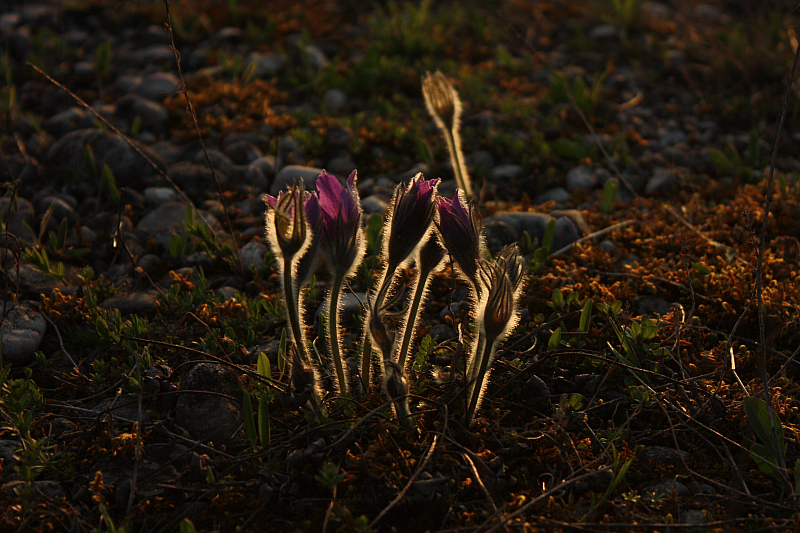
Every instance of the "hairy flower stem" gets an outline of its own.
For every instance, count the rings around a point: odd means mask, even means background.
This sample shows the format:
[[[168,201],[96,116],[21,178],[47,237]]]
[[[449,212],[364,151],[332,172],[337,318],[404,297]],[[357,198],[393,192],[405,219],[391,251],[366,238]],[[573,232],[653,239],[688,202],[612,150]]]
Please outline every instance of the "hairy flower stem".
[[[485,339],[479,339],[478,346],[476,346],[476,359],[480,360],[479,367],[476,373],[472,376],[468,374],[468,378],[474,381],[469,404],[467,409],[465,423],[468,427],[470,425],[481,399],[487,372],[498,338],[487,338]]]
[[[467,172],[457,123],[451,129],[445,128],[442,129],[450,157],[454,172],[457,186],[463,190],[468,198],[472,198],[473,196],[470,180]]]
[[[343,394],[348,392],[348,385],[341,352],[339,324],[340,320],[339,311],[339,300],[344,280],[343,275],[337,273],[334,277],[329,297],[328,337],[329,345],[337,376],[339,393]]]
[[[285,257],[283,263],[283,277],[284,297],[288,319],[290,324],[290,330],[293,340],[302,360],[308,362],[308,356],[303,338],[299,306],[299,289],[296,285],[292,275],[292,258]]]
[[[371,335],[369,329],[369,324],[372,312],[378,312],[382,306],[391,285],[397,265],[387,265],[387,267],[382,275],[374,306],[367,311],[362,348],[361,374],[362,384],[365,392],[369,390],[371,382],[373,349],[373,345]]]
[[[369,391],[371,382],[372,360],[372,346],[371,339],[367,331],[365,332],[362,347],[361,376],[363,391],[367,394]]]
[[[431,271],[420,271],[418,275],[414,289],[411,303],[406,318],[400,348],[397,354],[397,362],[401,368],[407,371],[406,366],[406,361],[413,336],[416,328],[420,307],[430,281]],[[412,360],[409,358],[409,366]]]

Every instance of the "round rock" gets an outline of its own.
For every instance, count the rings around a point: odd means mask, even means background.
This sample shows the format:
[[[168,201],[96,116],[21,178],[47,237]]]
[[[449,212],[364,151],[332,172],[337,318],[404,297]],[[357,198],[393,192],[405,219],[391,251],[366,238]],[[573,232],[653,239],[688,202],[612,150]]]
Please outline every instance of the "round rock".
[[[180,395],[176,408],[175,423],[184,428],[196,439],[203,441],[211,441],[228,446],[235,444],[240,440],[238,429],[242,423],[242,416],[239,404],[232,399],[241,397],[239,378],[239,373],[227,366],[211,363],[198,363],[181,382],[180,390],[184,392]]]
[[[46,323],[40,312],[28,304],[15,304],[7,315],[0,327],[0,332],[2,339],[3,359],[14,364],[23,365],[28,363],[41,343],[46,329]]]
[[[55,142],[49,149],[46,157],[49,164],[63,176],[67,176],[76,171],[85,176],[87,175],[83,152],[87,146],[91,147],[97,167],[102,168],[106,163],[113,173],[118,186],[136,188],[141,186],[143,177],[152,175],[155,171],[145,158],[130,144],[112,133],[91,128],[74,131]],[[166,166],[160,156],[147,147],[135,141],[131,141],[136,148],[160,168],[165,171]],[[90,180],[98,179],[96,176],[89,176]]]
[[[311,167],[307,167],[296,165],[287,165],[278,171],[270,188],[270,194],[275,197],[280,191],[285,190],[287,185],[291,185],[296,180],[302,180],[305,185],[306,190],[316,190],[316,180],[322,174],[323,169]]]

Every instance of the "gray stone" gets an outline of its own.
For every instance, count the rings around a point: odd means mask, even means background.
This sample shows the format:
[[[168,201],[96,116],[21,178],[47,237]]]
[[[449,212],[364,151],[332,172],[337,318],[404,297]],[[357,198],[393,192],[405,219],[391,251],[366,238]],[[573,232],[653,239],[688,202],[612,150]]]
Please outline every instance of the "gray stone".
[[[33,205],[26,199],[21,197],[17,197],[15,202],[10,205],[10,215],[7,220],[6,226],[10,234],[27,239],[32,238],[25,225],[26,224],[33,228],[36,228]],[[6,214],[9,213],[9,204],[10,200],[7,196],[0,199],[0,213],[3,213],[3,218],[6,218]]]
[[[584,164],[569,170],[566,175],[566,183],[568,188],[582,190],[593,190],[597,185],[598,179],[590,168]]]
[[[366,293],[357,293],[345,292],[341,294],[339,305],[340,313],[340,324],[352,324],[354,317],[363,313],[362,302],[366,303]],[[316,323],[320,314],[324,312],[328,312],[328,303],[327,298],[317,309],[314,316]]]
[[[83,155],[86,145],[91,147],[97,168],[102,168],[105,164],[109,165],[119,187],[129,187],[135,189],[141,186],[143,177],[150,177],[155,171],[145,158],[126,141],[109,132],[95,129],[81,129],[68,134],[54,143],[48,151],[46,158],[49,164],[60,172],[62,176],[67,176],[76,171],[87,177],[87,172]],[[136,148],[144,154],[158,167],[165,171],[166,165],[157,153],[136,141],[131,141]],[[90,180],[96,180],[97,176],[88,176]]]
[[[691,495],[689,488],[684,484],[680,482],[677,478],[670,479],[646,484],[640,488],[640,492],[647,493],[652,493],[667,498],[673,496],[680,498],[685,498]]]
[[[160,126],[168,119],[168,113],[165,107],[159,103],[135,94],[129,94],[121,97],[117,102],[117,112],[123,117],[132,122],[138,116],[142,126],[146,128],[151,128]]]
[[[47,131],[53,135],[58,136],[64,135],[77,129],[78,125],[84,117],[86,113],[85,109],[73,106],[50,117],[45,120],[42,125]]]
[[[361,202],[362,208],[365,214],[368,215],[375,213],[382,215],[388,206],[387,202],[381,195],[373,194],[362,199]]]
[[[15,28],[17,26],[22,23],[22,17],[20,13],[14,12],[8,12],[0,15],[0,33],[4,33]]]
[[[491,170],[491,178],[494,180],[507,180],[516,179],[524,176],[526,172],[523,166],[515,164],[505,164],[496,167]]]
[[[224,153],[232,162],[238,165],[249,165],[263,155],[260,149],[255,145],[246,141],[237,141],[239,142],[227,143],[224,147]]]
[[[158,243],[167,248],[171,233],[181,235],[184,230],[186,204],[179,202],[168,202],[160,206],[143,217],[136,226],[136,231],[143,236],[143,240],[153,235]],[[196,220],[201,218],[211,225],[212,231],[217,231],[220,227],[217,219],[207,212],[199,210],[196,215]]]
[[[235,297],[237,290],[233,287],[225,286],[215,290],[215,295],[225,302]]]
[[[419,173],[422,173],[426,178],[430,178],[431,173],[430,168],[427,164],[423,163],[417,163],[406,171],[399,174],[394,177],[396,181],[402,181],[403,183],[407,183],[414,177]]]
[[[258,188],[262,190],[265,190],[275,174],[276,158],[271,155],[267,155],[259,157],[248,164],[244,172],[243,177],[244,183]]]
[[[214,149],[208,149],[204,152],[203,150],[198,150],[195,154],[192,160],[195,163],[207,166],[209,159],[216,172],[221,172],[225,174],[230,174],[234,166],[230,158],[222,151]]]
[[[18,303],[13,305],[0,326],[0,334],[3,352],[3,360],[14,364],[23,365],[28,363],[32,358],[35,351],[39,348],[46,329],[46,322],[37,309],[25,303]]]
[[[41,294],[50,294],[54,288],[63,288],[62,284],[55,280],[47,278],[44,273],[28,264],[22,263],[19,268],[18,277],[16,269],[12,274],[14,281],[23,288],[23,289],[30,297],[34,297],[38,299]]]
[[[542,204],[546,203],[550,201],[554,201],[557,203],[564,203],[570,200],[571,195],[565,188],[561,187],[554,187],[537,196],[536,201],[538,204]]]
[[[110,297],[99,304],[99,307],[107,309],[112,308],[119,310],[123,314],[143,314],[152,310],[160,295],[156,288],[144,291],[139,291],[128,294],[120,294]]]
[[[52,220],[57,223],[66,218],[68,221],[73,222],[77,219],[77,215],[72,207],[65,199],[54,196],[46,196],[37,202],[38,212],[43,216],[47,211],[52,209]]]
[[[345,106],[347,102],[347,97],[345,93],[339,89],[333,88],[325,92],[322,98],[323,104],[331,111],[335,111]]]
[[[97,79],[97,69],[96,69],[93,61],[79,61],[72,66],[72,75],[76,83],[80,83],[87,84],[91,83]]]
[[[497,220],[489,220],[483,223],[483,230],[486,240],[487,247],[493,256],[500,252],[504,246],[518,242],[519,237],[516,231],[508,223]]]
[[[639,454],[638,458],[644,468],[651,469],[662,467],[683,468],[685,463],[690,466],[694,460],[693,456],[688,452],[664,446],[646,446]]]
[[[313,44],[306,44],[300,43],[299,47],[306,57],[318,68],[323,68],[329,65],[330,61],[324,52],[320,48]]]
[[[550,250],[554,252],[566,246],[575,242],[580,238],[580,233],[571,219],[567,217],[559,217],[556,220],[553,242]]]
[[[683,513],[681,517],[682,521],[687,524],[699,526],[702,526],[708,523],[708,519],[703,511],[699,510],[688,510]]]
[[[268,250],[267,246],[257,241],[251,240],[240,249],[240,256],[243,266],[246,270],[253,269],[260,273],[264,268],[265,264],[265,255],[267,254]]]
[[[182,264],[193,267],[199,267],[205,270],[208,270],[214,266],[215,261],[212,256],[205,252],[199,252],[191,254],[183,259]]]
[[[232,26],[227,26],[219,29],[213,37],[214,40],[219,41],[233,41],[241,39],[242,35],[242,31],[240,28]]]
[[[671,310],[671,306],[665,299],[655,296],[647,295],[643,295],[638,297],[636,301],[637,311],[636,310],[637,316],[647,315],[651,317],[655,315],[665,315]]]
[[[162,259],[157,255],[153,254],[146,254],[137,260],[137,266],[143,270],[147,275],[152,275],[160,271],[164,268],[164,263]]]
[[[285,59],[278,55],[271,53],[262,53],[255,51],[249,53],[245,60],[244,65],[245,72],[250,72],[253,78],[261,79],[270,78],[277,75],[286,65]]]
[[[168,187],[149,187],[144,190],[144,198],[147,205],[151,207],[157,207],[165,203],[177,201],[179,196],[175,189]]]
[[[140,80],[133,88],[134,93],[151,100],[161,101],[179,91],[180,87],[179,79],[174,74],[167,72],[156,72]]]
[[[541,243],[547,225],[553,217],[544,213],[516,212],[496,212],[493,216],[487,217],[486,222],[491,221],[503,222],[513,228],[517,234],[519,239],[524,231],[527,231],[531,238],[538,238]]]
[[[616,40],[619,38],[619,33],[616,28],[616,27],[611,24],[601,24],[594,27],[589,31],[588,35],[591,39],[599,41]]]
[[[428,333],[436,342],[442,342],[449,339],[455,338],[455,334],[452,328],[444,324],[433,325],[429,330]]]
[[[188,161],[181,161],[170,168],[168,175],[173,182],[186,192],[193,194],[201,195],[215,189],[214,174],[222,185],[227,184],[229,180],[227,174],[221,170],[215,170],[213,174],[211,170],[205,163],[199,163]]]
[[[680,176],[678,172],[673,168],[656,167],[653,172],[653,176],[648,180],[643,191],[647,194],[650,194],[660,190],[668,188],[672,184],[677,182]]]
[[[600,248],[604,250],[606,253],[610,254],[614,252],[618,249],[618,246],[612,241],[608,240],[604,240],[599,243]]]
[[[54,481],[48,480],[34,480],[32,483],[34,491],[34,499],[38,501],[43,499],[47,500],[51,500],[64,497],[65,493],[60,484]],[[0,487],[0,491],[4,492],[6,497],[15,497],[17,490],[23,488],[26,483],[22,480],[8,481]]]
[[[138,49],[126,55],[125,61],[136,67],[145,67],[153,65],[173,64],[175,60],[174,51],[166,44],[153,44],[142,48]]]
[[[662,128],[657,131],[658,140],[660,147],[665,147],[673,145],[686,143],[687,139],[686,133],[676,128]],[[681,58],[673,58],[672,61],[675,61]],[[681,60],[676,62],[681,62]]]
[[[347,153],[343,153],[332,158],[328,162],[327,167],[327,171],[338,175],[349,175],[351,171],[357,167],[353,160],[351,155],[348,151]]]
[[[318,168],[295,165],[289,165],[282,168],[278,171],[270,188],[270,194],[275,197],[280,191],[285,190],[287,186],[292,184],[296,179],[302,181],[305,185],[306,190],[316,190],[316,180],[322,172],[322,169]]]
[[[14,456],[17,449],[21,448],[21,443],[16,440],[4,440],[0,440],[0,460],[2,460],[3,470],[10,473],[19,462]]]
[[[239,372],[227,366],[213,363],[198,363],[181,382],[180,387],[181,393],[176,406],[175,423],[189,432],[193,438],[203,441],[212,441],[217,445],[231,446],[239,442],[242,434],[237,430],[242,424],[242,415],[238,400],[241,396]]]

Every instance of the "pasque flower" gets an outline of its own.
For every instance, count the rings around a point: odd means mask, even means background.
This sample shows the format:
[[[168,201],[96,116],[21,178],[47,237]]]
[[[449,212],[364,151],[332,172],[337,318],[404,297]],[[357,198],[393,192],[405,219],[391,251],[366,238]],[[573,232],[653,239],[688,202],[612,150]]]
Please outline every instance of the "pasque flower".
[[[300,290],[305,279],[297,273],[298,266],[309,254],[313,241],[311,228],[307,222],[308,207],[314,197],[304,190],[302,184],[293,184],[285,193],[281,191],[277,198],[267,195],[264,200],[268,207],[265,217],[267,239],[275,255],[280,259],[278,263],[281,273],[281,281],[290,329],[291,339],[295,348],[295,356],[290,359],[293,385],[303,376],[302,380],[308,381],[315,394],[313,401],[317,401],[318,387],[318,376],[308,354],[305,339],[305,328],[302,318],[302,305],[300,301]]]
[[[485,248],[484,240],[481,231],[481,219],[474,205],[466,201],[463,191],[457,188],[452,200],[440,196],[436,200],[439,218],[437,225],[442,242],[456,265],[458,271],[474,288],[478,296],[481,292],[481,286],[478,277],[478,261],[484,256]]]
[[[410,259],[415,251],[419,249],[425,241],[435,215],[435,206],[433,201],[436,196],[436,191],[439,179],[426,180],[420,172],[411,179],[407,186],[400,184],[395,189],[392,202],[389,208],[389,218],[387,222],[389,233],[386,242],[386,257],[388,265],[398,268]]]
[[[320,250],[324,254],[332,279],[328,300],[329,304],[328,331],[327,338],[337,377],[337,390],[342,393],[349,391],[346,369],[341,352],[339,300],[344,282],[355,273],[365,251],[365,238],[362,223],[362,210],[356,185],[357,173],[353,171],[347,181],[346,187],[341,184],[336,177],[323,171],[317,180],[317,186],[320,218],[317,231],[320,235]]]
[[[441,72],[438,71],[432,74],[428,72],[422,79],[422,88],[423,96],[427,110],[442,133],[445,139],[455,175],[457,186],[463,189],[468,197],[472,197],[472,190],[464,159],[459,129],[462,106],[458,93],[449,81]]]
[[[385,235],[383,241],[382,256],[384,267],[378,283],[375,297],[368,310],[369,335],[372,335],[375,346],[381,351],[382,359],[390,357],[391,346],[386,337],[380,334],[383,320],[382,313],[386,297],[395,281],[398,269],[411,262],[422,245],[428,240],[436,214],[435,201],[439,179],[426,180],[421,173],[417,173],[407,185],[401,183],[396,186],[384,223]],[[365,386],[369,386],[371,367],[372,349],[366,349],[362,357],[362,379]],[[364,347],[371,348],[372,343],[369,338],[365,337]]]
[[[483,286],[482,292],[483,296],[479,302],[476,320],[479,327],[478,340],[474,347],[467,365],[467,382],[472,383],[469,395],[470,399],[466,415],[466,423],[469,424],[480,405],[494,358],[497,345],[504,340],[518,323],[517,308],[526,269],[524,262],[516,246],[506,246],[493,261],[480,260],[480,281]]]

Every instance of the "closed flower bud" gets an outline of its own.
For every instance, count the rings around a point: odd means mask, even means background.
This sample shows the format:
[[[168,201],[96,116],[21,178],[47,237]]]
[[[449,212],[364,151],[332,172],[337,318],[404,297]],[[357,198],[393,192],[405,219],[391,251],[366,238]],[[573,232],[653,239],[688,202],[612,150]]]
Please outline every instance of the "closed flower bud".
[[[480,217],[473,204],[467,203],[461,190],[457,189],[452,200],[440,197],[436,199],[439,216],[438,229],[442,242],[455,263],[459,272],[480,292],[480,284],[478,278],[478,261],[482,257],[484,249]]]
[[[402,184],[397,185],[389,210],[387,246],[386,250],[387,262],[393,268],[402,266],[414,253],[424,241],[434,219],[435,209],[434,200],[439,179],[426,180],[421,173],[417,173],[407,186]]]

